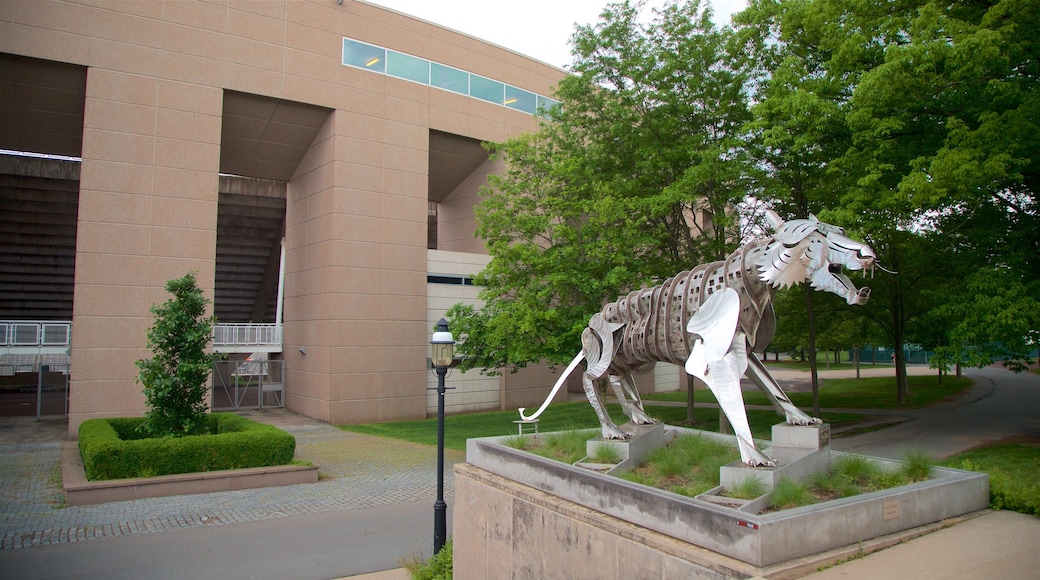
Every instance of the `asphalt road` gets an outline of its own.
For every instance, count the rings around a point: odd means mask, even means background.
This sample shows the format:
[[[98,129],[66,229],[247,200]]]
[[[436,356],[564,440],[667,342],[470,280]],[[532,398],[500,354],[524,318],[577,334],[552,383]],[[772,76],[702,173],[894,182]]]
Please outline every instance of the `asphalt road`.
[[[320,580],[360,574],[400,567],[402,558],[420,554],[428,558],[433,548],[433,503],[413,502],[367,509],[336,511],[220,526],[131,535],[123,537],[0,551],[0,577],[13,579],[58,578],[150,579],[217,578],[224,580],[269,579]],[[451,527],[451,503],[449,499],[449,531]]]
[[[832,440],[832,449],[901,460],[910,449],[921,449],[934,458],[942,458],[980,445],[1025,435],[1040,440],[1040,376],[1032,373],[1016,374],[1003,369],[992,368],[965,370],[966,375],[973,379],[974,385],[970,392],[958,400],[907,413],[912,419],[893,427],[849,437]]]

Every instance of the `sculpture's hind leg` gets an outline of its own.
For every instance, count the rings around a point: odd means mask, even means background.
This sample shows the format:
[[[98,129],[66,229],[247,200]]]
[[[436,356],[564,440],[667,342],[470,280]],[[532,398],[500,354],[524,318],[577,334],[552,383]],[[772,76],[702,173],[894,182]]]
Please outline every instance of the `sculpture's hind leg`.
[[[608,379],[611,387],[619,401],[626,416],[630,418],[633,423],[646,425],[655,423],[656,421],[647,415],[644,409],[635,384],[630,374],[627,374],[622,377],[615,375],[609,375]]]
[[[614,338],[614,333],[621,330],[623,325],[606,322],[598,313],[591,318],[589,326],[583,331],[582,336],[583,353],[587,364],[586,370],[582,375],[582,384],[588,400],[596,413],[601,425],[601,432],[604,439],[626,439],[632,435],[620,430],[609,416],[595,386],[594,381],[606,375],[618,345]]]
[[[594,384],[594,379],[599,377],[592,377],[588,372],[584,372],[582,376],[583,388],[590,403],[596,413],[601,425],[601,434],[604,439],[628,439],[632,435],[620,429],[612,420],[609,416]]]
[[[811,417],[796,407],[789,399],[781,387],[762,362],[754,353],[748,352],[748,367],[745,375],[761,390],[770,397],[774,404],[784,415],[787,423],[794,425],[809,425],[822,423],[820,419]]]

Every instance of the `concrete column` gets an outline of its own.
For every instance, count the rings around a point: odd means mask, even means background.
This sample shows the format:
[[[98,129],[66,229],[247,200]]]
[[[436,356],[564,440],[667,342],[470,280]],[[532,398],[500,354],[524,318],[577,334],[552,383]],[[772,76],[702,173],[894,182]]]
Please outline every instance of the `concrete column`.
[[[140,415],[145,408],[141,385],[135,384],[137,370],[134,361],[150,354],[143,346],[145,334],[152,321],[150,305],[167,300],[164,283],[194,270],[203,289],[213,298],[221,108],[220,89],[91,67],[87,79],[77,240],[69,417],[69,435],[74,435],[81,421],[96,416]]]

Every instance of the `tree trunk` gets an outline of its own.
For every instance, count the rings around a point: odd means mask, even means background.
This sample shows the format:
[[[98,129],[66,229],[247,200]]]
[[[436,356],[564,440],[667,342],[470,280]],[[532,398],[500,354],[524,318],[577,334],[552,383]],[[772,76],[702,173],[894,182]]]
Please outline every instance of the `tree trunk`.
[[[691,375],[686,374],[687,392],[687,405],[686,426],[691,427],[695,425],[695,415],[694,411],[696,378]]]
[[[891,300],[892,328],[896,382],[897,392],[897,402],[901,404],[905,402],[909,392],[904,353],[904,341],[905,333],[902,298],[897,292]]]
[[[819,392],[819,382],[816,355],[816,333],[814,319],[813,302],[812,298],[813,294],[813,289],[809,284],[805,284],[806,301],[809,338],[808,350],[811,376],[811,382],[813,406],[813,412],[816,417],[820,415]]]
[[[719,415],[719,433],[721,434],[732,435],[733,433],[732,428],[727,417],[723,411],[720,406]]]
[[[858,345],[854,345],[854,363],[856,375],[857,380],[861,378],[860,357],[860,348]]]

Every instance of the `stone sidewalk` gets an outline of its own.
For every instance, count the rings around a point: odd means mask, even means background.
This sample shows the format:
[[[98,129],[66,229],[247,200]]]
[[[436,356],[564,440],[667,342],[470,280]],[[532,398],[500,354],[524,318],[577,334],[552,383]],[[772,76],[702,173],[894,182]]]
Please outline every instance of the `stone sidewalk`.
[[[427,446],[342,431],[334,427],[278,408],[246,412],[252,419],[277,425],[297,436],[297,457],[320,465],[318,483],[116,502],[90,506],[65,506],[62,500],[59,443],[65,436],[65,420],[36,421],[32,418],[0,418],[0,550],[164,531],[276,519],[302,514],[366,508],[412,501],[434,501],[436,493],[436,452]],[[445,450],[445,495],[454,495],[453,464],[464,460],[464,452]]]

